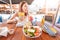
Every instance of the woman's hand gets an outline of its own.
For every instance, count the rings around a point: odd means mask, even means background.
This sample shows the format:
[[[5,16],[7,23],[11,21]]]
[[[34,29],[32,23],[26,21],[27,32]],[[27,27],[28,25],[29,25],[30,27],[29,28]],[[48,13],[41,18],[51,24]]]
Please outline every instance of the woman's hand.
[[[16,21],[14,20],[8,20],[7,23],[16,23]]]
[[[8,20],[7,23],[12,23],[14,21],[12,20]]]

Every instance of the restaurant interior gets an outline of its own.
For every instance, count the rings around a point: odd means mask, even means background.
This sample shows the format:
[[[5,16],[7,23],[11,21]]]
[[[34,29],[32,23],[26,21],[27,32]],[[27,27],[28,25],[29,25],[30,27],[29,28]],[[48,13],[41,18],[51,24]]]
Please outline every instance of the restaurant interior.
[[[59,25],[60,21],[60,0],[0,0],[0,40],[60,40],[60,23]],[[26,14],[26,10],[28,11]],[[16,16],[18,13],[18,17]],[[23,9],[27,9],[25,10]],[[27,13],[27,17],[26,15]]]

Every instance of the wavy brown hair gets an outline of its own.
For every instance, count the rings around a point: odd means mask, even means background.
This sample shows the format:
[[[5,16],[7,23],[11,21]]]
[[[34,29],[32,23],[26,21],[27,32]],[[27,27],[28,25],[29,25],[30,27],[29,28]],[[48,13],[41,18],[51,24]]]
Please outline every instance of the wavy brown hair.
[[[22,1],[21,3],[20,1],[19,8],[19,12],[23,12],[23,9],[22,8],[25,3],[28,3],[26,1]],[[25,13],[25,15],[26,17],[28,13]]]

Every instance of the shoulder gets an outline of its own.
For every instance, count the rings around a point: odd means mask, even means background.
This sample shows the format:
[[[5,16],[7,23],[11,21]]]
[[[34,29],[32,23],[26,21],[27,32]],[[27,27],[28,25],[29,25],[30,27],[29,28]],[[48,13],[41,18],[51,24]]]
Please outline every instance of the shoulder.
[[[17,12],[12,15],[18,15],[19,12]]]

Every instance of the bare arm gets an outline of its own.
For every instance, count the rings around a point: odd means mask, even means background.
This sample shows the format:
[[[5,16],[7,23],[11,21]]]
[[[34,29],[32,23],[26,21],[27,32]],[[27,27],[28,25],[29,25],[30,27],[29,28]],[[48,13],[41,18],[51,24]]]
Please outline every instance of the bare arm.
[[[16,13],[14,15],[13,13],[13,17],[12,15],[11,17],[8,21],[7,19],[7,23],[15,23],[15,21],[17,20],[13,19],[19,15]]]
[[[13,15],[9,20],[11,20],[15,18],[15,17],[19,15],[16,13],[14,14]]]

